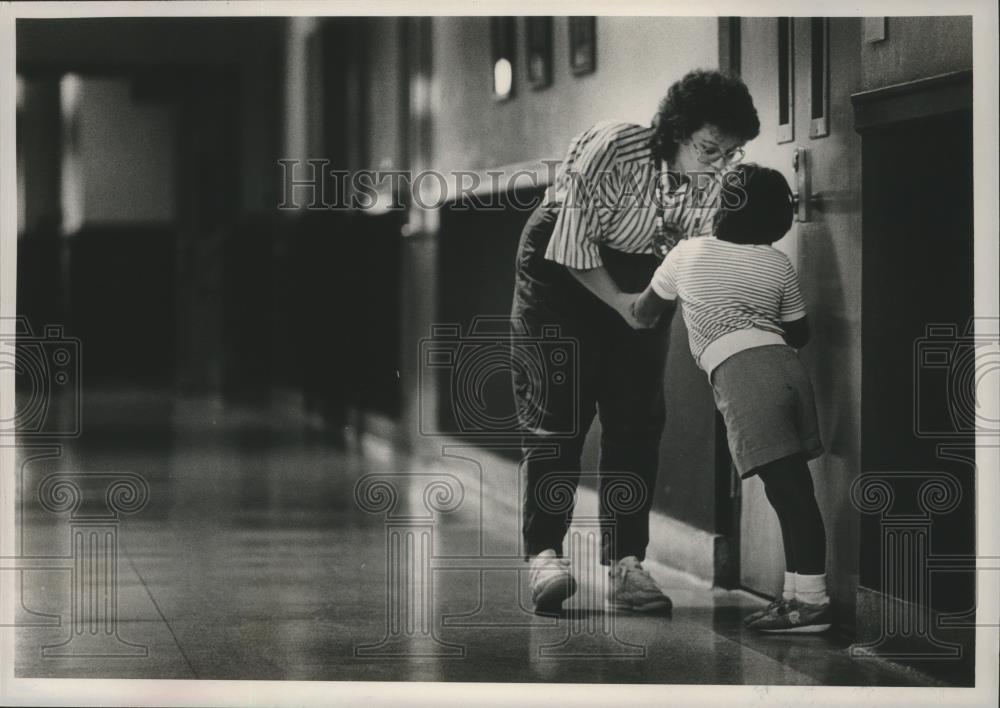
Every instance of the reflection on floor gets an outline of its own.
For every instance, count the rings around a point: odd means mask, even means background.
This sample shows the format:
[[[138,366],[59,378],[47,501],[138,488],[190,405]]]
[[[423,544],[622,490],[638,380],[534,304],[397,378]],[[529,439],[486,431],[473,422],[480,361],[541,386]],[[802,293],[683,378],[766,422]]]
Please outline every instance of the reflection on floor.
[[[35,569],[21,572],[16,669],[17,676],[150,678],[894,685],[918,685],[919,678],[874,661],[849,658],[846,641],[834,636],[764,637],[742,630],[740,617],[763,602],[743,593],[713,590],[669,568],[650,566],[676,605],[672,617],[639,617],[603,612],[601,572],[590,559],[586,519],[579,520],[576,566],[582,587],[563,618],[538,617],[528,612],[526,567],[517,557],[518,519],[514,508],[500,509],[478,496],[477,474],[517,472],[481,470],[465,450],[469,470],[414,464],[393,455],[368,457],[332,445],[329,432],[319,432],[286,415],[206,401],[147,395],[87,395],[83,436],[58,448],[26,445],[19,450],[20,520],[19,551]]]

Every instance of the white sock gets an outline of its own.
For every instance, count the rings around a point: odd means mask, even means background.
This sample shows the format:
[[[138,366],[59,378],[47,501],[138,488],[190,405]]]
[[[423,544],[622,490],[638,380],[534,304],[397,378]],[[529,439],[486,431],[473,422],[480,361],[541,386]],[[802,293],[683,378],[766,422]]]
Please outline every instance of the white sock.
[[[782,598],[786,600],[792,600],[795,596],[796,590],[795,573],[786,571],[784,574],[784,585],[782,594]]]
[[[810,575],[806,575],[795,573],[795,598],[802,602],[810,604],[826,604],[830,602],[826,587],[826,574]]]

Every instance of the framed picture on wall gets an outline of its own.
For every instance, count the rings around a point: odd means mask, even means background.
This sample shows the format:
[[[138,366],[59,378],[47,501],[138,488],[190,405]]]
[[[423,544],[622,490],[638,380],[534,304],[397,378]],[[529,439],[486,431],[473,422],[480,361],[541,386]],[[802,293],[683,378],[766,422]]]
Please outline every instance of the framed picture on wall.
[[[571,69],[574,75],[582,75],[594,72],[596,67],[596,17],[569,17],[569,57]]]
[[[492,92],[494,98],[501,101],[513,97],[515,93],[514,77],[515,73],[516,17],[491,17],[490,24],[492,67]]]
[[[552,17],[539,17],[533,16],[525,18],[525,22],[528,84],[534,89],[542,89],[552,84],[552,31],[553,21]]]

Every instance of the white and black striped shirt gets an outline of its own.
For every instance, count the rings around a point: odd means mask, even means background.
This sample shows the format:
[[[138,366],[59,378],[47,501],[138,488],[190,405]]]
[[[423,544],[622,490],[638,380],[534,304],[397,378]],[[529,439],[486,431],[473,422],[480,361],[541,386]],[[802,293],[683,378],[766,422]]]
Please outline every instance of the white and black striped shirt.
[[[699,366],[709,374],[722,361],[738,351],[756,346],[784,343],[782,323],[801,319],[806,313],[796,273],[788,257],[772,246],[737,244],[712,238],[701,238],[681,242],[669,253],[654,275],[651,285],[656,294],[665,299],[682,299],[684,321],[688,329],[690,349]]]
[[[591,127],[572,140],[565,158],[558,168],[555,182],[547,191],[546,202],[559,205],[559,214],[545,254],[546,258],[566,266],[584,270],[602,266],[598,245],[629,253],[654,253],[653,238],[656,230],[657,180],[666,172],[654,162],[649,142],[653,132],[651,127],[606,120]],[[719,185],[714,179],[707,186],[702,179],[700,191],[684,185],[673,191],[663,189],[664,219],[679,227],[684,238],[711,235]]]

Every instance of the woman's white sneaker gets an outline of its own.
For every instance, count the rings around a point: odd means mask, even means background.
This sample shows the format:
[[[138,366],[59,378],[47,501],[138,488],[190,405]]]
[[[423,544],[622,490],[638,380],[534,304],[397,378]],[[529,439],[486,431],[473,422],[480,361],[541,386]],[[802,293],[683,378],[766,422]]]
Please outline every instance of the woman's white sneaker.
[[[662,591],[657,584],[634,556],[629,556],[616,563],[609,572],[610,582],[608,589],[608,604],[614,609],[642,612],[671,612],[672,602]]]
[[[532,599],[536,613],[545,614],[559,613],[563,602],[576,592],[576,581],[569,569],[569,559],[558,557],[553,549],[546,549],[530,560],[529,577]]]

